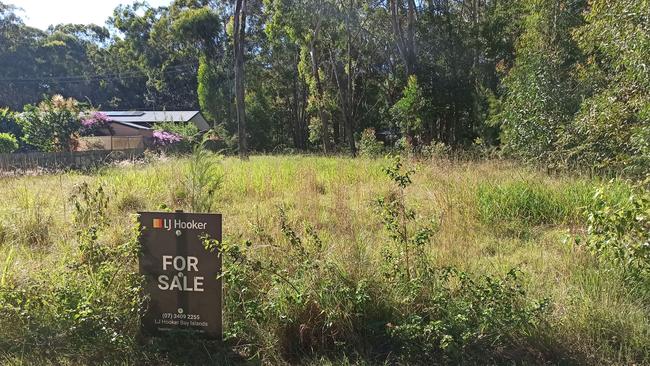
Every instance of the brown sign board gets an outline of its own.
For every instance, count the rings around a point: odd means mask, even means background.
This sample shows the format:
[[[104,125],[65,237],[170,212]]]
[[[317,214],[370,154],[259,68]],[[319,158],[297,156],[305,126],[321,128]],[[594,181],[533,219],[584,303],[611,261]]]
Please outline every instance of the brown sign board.
[[[218,252],[207,250],[203,244],[206,237],[222,242],[222,216],[218,214],[200,214],[177,212],[139,212],[139,220],[141,231],[140,241],[141,247],[139,262],[140,274],[144,276],[144,290],[149,300],[141,321],[143,334],[158,336],[172,332],[187,332],[211,339],[222,339],[222,306],[221,257]]]

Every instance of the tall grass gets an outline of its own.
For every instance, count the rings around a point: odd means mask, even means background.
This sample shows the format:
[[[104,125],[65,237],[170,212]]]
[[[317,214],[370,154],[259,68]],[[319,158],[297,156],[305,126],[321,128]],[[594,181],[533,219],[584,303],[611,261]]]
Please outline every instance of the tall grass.
[[[541,182],[518,180],[494,185],[485,182],[479,186],[477,199],[479,212],[481,220],[487,224],[493,225],[506,224],[519,225],[526,227],[547,224],[562,224],[579,221],[583,210],[589,201],[591,194],[591,187],[576,184],[551,187]]]
[[[427,265],[406,276],[388,276],[391,266],[404,266],[401,255],[377,209],[377,198],[394,199],[397,189],[381,169],[388,164],[381,159],[298,156],[253,156],[248,163],[228,157],[217,163],[222,173],[218,193],[199,198],[206,210],[224,213],[225,297],[225,344],[189,339],[137,339],[138,298],[132,215],[136,210],[192,209],[192,200],[180,199],[179,190],[191,163],[189,159],[167,159],[145,164],[107,168],[89,176],[75,173],[4,179],[0,188],[4,202],[0,212],[0,364],[299,364],[564,363],[593,364],[650,364],[650,314],[647,301],[627,289],[625,277],[604,269],[584,247],[566,239],[587,230],[582,209],[590,204],[593,190],[602,183],[578,178],[552,177],[502,162],[404,162],[415,171],[402,203],[414,212],[414,229],[434,220],[435,228],[413,256],[427,258]],[[607,184],[618,199],[626,200],[624,183]]]

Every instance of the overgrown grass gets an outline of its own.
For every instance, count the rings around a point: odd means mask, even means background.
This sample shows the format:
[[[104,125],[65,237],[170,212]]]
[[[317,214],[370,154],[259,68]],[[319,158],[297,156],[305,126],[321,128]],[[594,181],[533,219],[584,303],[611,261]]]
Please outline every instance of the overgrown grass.
[[[516,180],[494,185],[488,183],[479,185],[477,198],[479,214],[482,222],[507,232],[518,233],[540,225],[559,225],[579,222],[584,208],[588,203],[591,193],[591,188],[585,185],[571,184],[557,185],[553,187],[537,181]]]
[[[133,214],[136,210],[192,209],[195,184],[186,184],[189,159],[168,159],[141,165],[106,168],[90,176],[77,173],[3,179],[0,193],[5,200],[0,212],[0,364],[287,364],[356,364],[507,363],[650,364],[650,304],[631,287],[623,272],[603,264],[571,238],[586,231],[586,218],[581,209],[590,205],[596,187],[604,184],[617,200],[625,200],[629,191],[624,183],[603,183],[586,179],[548,176],[498,161],[453,163],[445,161],[407,162],[413,183],[404,187],[402,202],[400,191],[381,169],[389,164],[382,159],[358,159],[293,156],[279,157],[254,156],[249,163],[228,157],[219,163],[223,175],[217,189],[200,201],[213,211],[224,213],[225,289],[225,344],[187,339],[139,339],[137,334],[138,286],[134,253]],[[383,197],[387,214],[400,219],[402,204],[414,213],[409,224],[409,274],[405,276],[404,243],[392,237],[390,222],[378,212],[377,199]],[[425,241],[420,235],[423,228],[431,229]]]
[[[544,181],[527,179],[519,179],[496,183],[483,183],[478,186],[477,202],[480,221],[504,233],[517,235],[529,234],[531,229],[540,226],[572,227],[583,226],[587,219],[585,211],[590,206],[597,188],[593,183],[577,180],[568,181],[561,179]],[[611,199],[615,202],[624,201],[630,194],[630,188],[624,184],[611,182],[607,186]]]

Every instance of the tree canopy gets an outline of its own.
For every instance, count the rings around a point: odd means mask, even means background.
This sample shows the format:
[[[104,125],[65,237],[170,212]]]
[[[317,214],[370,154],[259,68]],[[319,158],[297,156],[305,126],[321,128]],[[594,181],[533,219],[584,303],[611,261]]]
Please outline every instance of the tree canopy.
[[[167,7],[152,7],[142,2],[118,6],[104,26],[60,24],[43,31],[26,26],[13,7],[0,3],[0,105],[17,111],[58,94],[104,109],[200,109],[213,125],[234,139],[243,132],[252,151],[272,151],[282,148],[356,152],[361,132],[369,128],[399,134],[419,144],[442,143],[454,147],[468,146],[477,140],[500,147],[507,155],[556,168],[586,167],[640,173],[650,165],[650,72],[649,6],[636,0],[429,0],[425,1],[405,0],[257,0],[221,2],[206,0],[175,0]],[[238,115],[245,116],[245,130],[238,129]]]

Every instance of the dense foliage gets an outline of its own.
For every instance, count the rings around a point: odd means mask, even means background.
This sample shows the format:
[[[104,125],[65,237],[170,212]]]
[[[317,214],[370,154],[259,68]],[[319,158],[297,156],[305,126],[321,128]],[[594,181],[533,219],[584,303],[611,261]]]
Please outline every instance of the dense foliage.
[[[547,164],[553,168],[589,168],[600,173],[616,173],[642,177],[650,167],[649,143],[650,113],[650,73],[646,70],[650,58],[650,24],[647,20],[650,10],[643,2],[631,0],[616,1],[593,0],[586,1],[542,1],[530,2],[523,34],[517,42],[515,65],[504,80],[505,93],[499,113],[491,118],[503,127],[502,140],[508,152],[531,161]]]
[[[238,116],[235,80],[245,82],[245,131],[250,149],[267,152],[285,148],[356,152],[362,131],[372,128],[379,134],[394,133],[404,136],[410,148],[439,143],[454,147],[466,147],[479,140],[482,146],[498,145],[506,155],[555,169],[586,168],[599,172],[642,176],[650,164],[650,95],[648,6],[644,1],[573,0],[439,1],[340,1],[264,0],[236,1],[245,7],[245,28],[235,20],[236,5],[207,0],[175,0],[167,7],[153,7],[141,2],[117,7],[105,26],[60,24],[43,31],[26,26],[11,5],[0,4],[0,105],[16,110],[57,93],[106,109],[200,109],[232,147],[239,141]],[[245,70],[244,78],[235,78],[235,70]],[[7,131],[20,138],[19,131]]]
[[[9,153],[13,152],[18,149],[18,143],[16,139],[12,134],[6,133],[1,133],[0,131],[0,153]]]
[[[615,269],[622,271],[625,278],[629,281],[628,285],[633,289],[639,290],[648,295],[650,287],[650,195],[646,190],[640,189],[630,194],[625,201],[617,200],[616,196],[602,188],[597,191],[591,204],[587,207],[588,219],[588,226],[586,244],[598,258],[607,264],[612,264]]]
[[[16,114],[12,112],[7,108],[3,108],[5,109],[0,109],[0,133],[8,133],[18,138],[22,137],[22,130],[20,126],[17,121]]]
[[[71,98],[66,99],[59,95],[55,95],[49,100],[44,100],[36,106],[26,105],[23,112],[19,115],[18,122],[22,128],[23,134],[22,138],[25,143],[38,148],[43,151],[74,151],[77,145],[76,135],[81,129],[80,107],[78,102]]]
[[[600,170],[622,171],[634,175],[647,174],[650,169],[650,72],[648,68],[650,61],[650,9],[644,1],[627,0],[613,1],[593,0],[586,18],[586,24],[576,32],[576,38],[585,57],[584,62],[577,67],[579,77],[586,89],[586,97],[575,120],[574,132],[569,135],[572,140],[569,146],[571,158],[582,165],[591,165]]]

